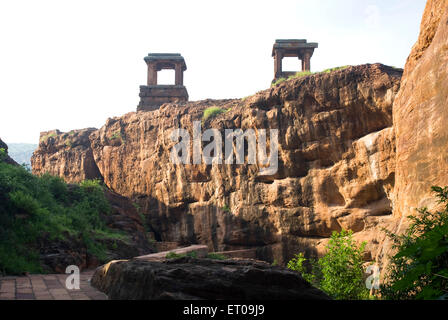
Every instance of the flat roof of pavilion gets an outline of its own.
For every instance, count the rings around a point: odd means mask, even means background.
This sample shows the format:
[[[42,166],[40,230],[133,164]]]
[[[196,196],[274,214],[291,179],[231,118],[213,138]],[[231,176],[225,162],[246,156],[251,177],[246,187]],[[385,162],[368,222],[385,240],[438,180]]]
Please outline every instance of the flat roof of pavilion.
[[[151,62],[164,62],[168,63],[173,62],[181,62],[182,64],[183,69],[186,69],[186,64],[184,58],[181,54],[177,53],[149,53],[144,59],[146,63]]]
[[[311,48],[313,49],[318,47],[318,43],[307,43],[307,39],[276,39],[274,45],[273,44],[272,56],[274,56],[275,50],[278,49],[283,49],[287,51],[293,51],[302,49]]]

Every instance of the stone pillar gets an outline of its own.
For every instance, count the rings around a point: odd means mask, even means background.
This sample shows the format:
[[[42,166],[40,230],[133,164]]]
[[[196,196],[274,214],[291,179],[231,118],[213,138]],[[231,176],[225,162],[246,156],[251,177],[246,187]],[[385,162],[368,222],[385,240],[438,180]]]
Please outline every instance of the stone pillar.
[[[180,63],[176,63],[175,66],[175,85],[183,85],[183,74],[182,65]]]
[[[304,52],[304,70],[302,71],[309,71],[311,70],[311,66],[310,62],[312,54],[311,52],[307,50],[307,51]]]
[[[277,79],[281,77],[282,71],[282,64],[283,54],[281,51],[277,50],[275,51],[274,62],[274,78]]]
[[[156,67],[153,63],[149,63],[151,64],[148,64],[148,74],[147,85],[157,85],[157,71]]]

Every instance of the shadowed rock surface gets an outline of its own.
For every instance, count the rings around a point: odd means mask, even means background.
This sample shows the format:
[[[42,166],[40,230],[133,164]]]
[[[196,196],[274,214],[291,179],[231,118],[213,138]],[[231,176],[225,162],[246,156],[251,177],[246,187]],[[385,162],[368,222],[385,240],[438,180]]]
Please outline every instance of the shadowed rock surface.
[[[189,257],[185,257],[162,262],[153,262],[137,260],[125,261],[113,261],[97,269],[92,277],[91,284],[108,295],[109,299],[154,300],[164,299],[187,300],[205,299],[212,300],[222,299],[227,300],[251,299],[252,300],[279,299],[283,300],[290,299],[330,299],[326,294],[310,285],[295,272],[283,268],[270,266],[269,264],[257,261],[243,260],[226,260],[220,261],[208,259],[197,259]]]

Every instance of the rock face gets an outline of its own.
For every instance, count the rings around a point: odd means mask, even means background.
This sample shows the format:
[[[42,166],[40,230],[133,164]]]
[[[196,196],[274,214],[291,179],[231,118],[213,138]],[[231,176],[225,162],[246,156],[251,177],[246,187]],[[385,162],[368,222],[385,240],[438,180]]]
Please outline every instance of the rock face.
[[[448,0],[429,0],[424,11],[419,39],[414,46],[405,66],[401,89],[395,101],[393,111],[396,142],[396,181],[394,214],[400,222],[405,222],[404,217],[415,212],[416,208],[427,206],[429,208],[434,205],[434,197],[430,189],[433,185],[447,186],[448,183],[448,87]],[[404,228],[399,224],[398,229]]]
[[[257,248],[257,258],[284,264],[295,252],[305,250],[312,254],[320,253],[332,231],[343,228],[354,229],[356,239],[369,241],[367,259],[376,257],[384,237],[378,226],[388,226],[392,221],[392,202],[395,168],[395,137],[392,125],[392,104],[399,89],[401,70],[375,64],[350,67],[330,73],[318,74],[288,81],[243,100],[208,100],[181,105],[165,104],[158,110],[147,112],[133,112],[120,117],[109,119],[100,130],[88,129],[74,132],[71,145],[64,142],[71,133],[58,133],[42,141],[32,160],[33,173],[50,172],[61,176],[68,181],[78,181],[87,177],[102,179],[111,190],[138,203],[156,240],[173,241],[183,244],[207,244],[212,251],[234,250]],[[170,162],[170,152],[175,143],[169,138],[174,128],[185,128],[192,134],[193,121],[202,119],[204,110],[212,106],[230,110],[202,123],[202,132],[208,128],[225,129],[279,129],[279,169],[274,175],[258,176],[259,165],[238,165],[176,165]]]
[[[141,300],[157,300],[161,299],[190,300],[202,299],[213,300],[241,300],[246,299],[255,300],[284,300],[288,299],[329,300],[328,296],[319,290],[312,287],[309,283],[302,279],[298,273],[278,267],[273,267],[266,263],[241,260],[230,260],[220,261],[208,259],[197,259],[186,257],[162,262],[151,262],[138,260],[124,261],[114,261],[97,269],[91,281],[92,285],[108,295],[110,299]]]

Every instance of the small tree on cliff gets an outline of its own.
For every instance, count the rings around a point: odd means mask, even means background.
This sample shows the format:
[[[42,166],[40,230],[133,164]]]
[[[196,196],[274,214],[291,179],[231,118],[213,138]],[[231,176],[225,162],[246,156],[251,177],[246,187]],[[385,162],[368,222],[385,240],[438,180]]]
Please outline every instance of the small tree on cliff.
[[[444,204],[444,210],[432,213],[425,208],[419,209],[420,215],[408,217],[412,222],[408,229],[401,235],[394,234],[386,231],[388,235],[394,242],[393,248],[397,249],[397,253],[392,257],[386,277],[381,288],[382,298],[398,300],[411,299],[448,299],[448,187],[432,187],[440,203]]]
[[[366,243],[364,242],[358,247],[352,237],[352,231],[343,230],[339,233],[334,231],[327,246],[327,253],[316,263],[315,261],[311,263],[313,265],[311,274],[306,272],[303,264],[306,260],[301,252],[288,263],[288,268],[301,272],[304,278],[334,298],[344,300],[366,299],[369,295],[364,282],[363,255]]]

